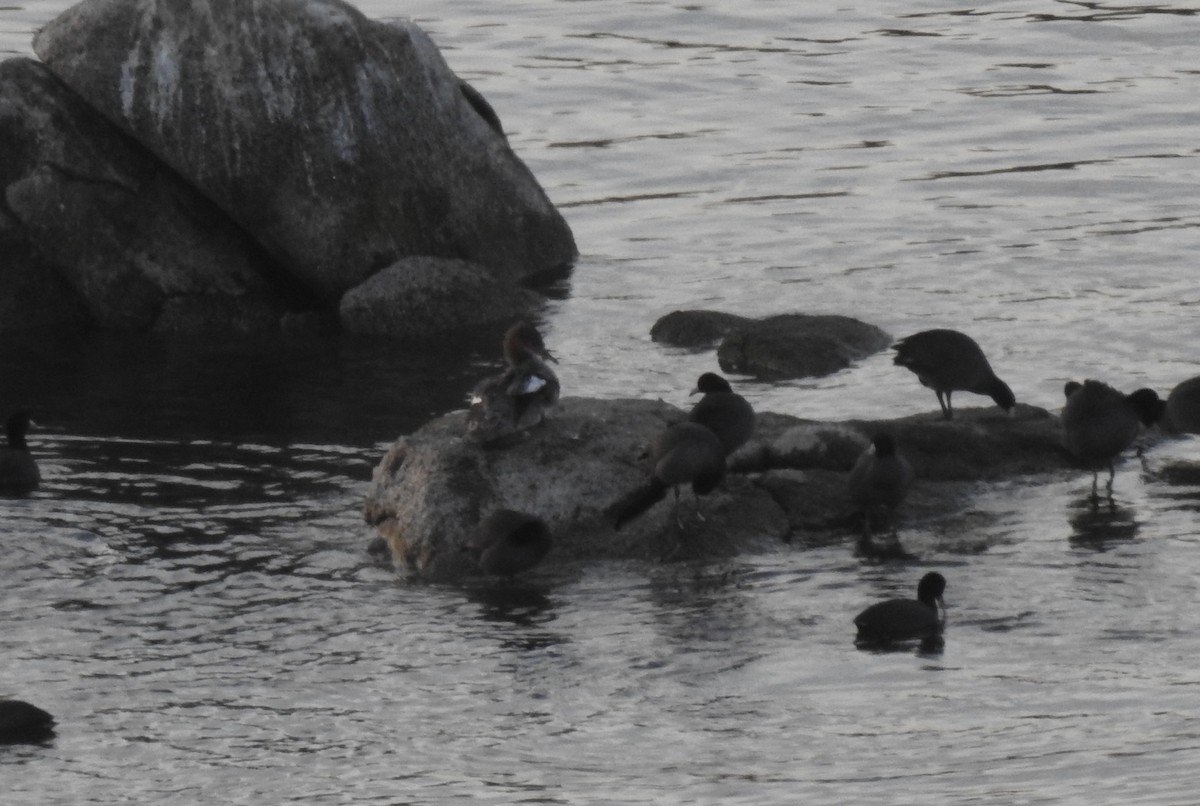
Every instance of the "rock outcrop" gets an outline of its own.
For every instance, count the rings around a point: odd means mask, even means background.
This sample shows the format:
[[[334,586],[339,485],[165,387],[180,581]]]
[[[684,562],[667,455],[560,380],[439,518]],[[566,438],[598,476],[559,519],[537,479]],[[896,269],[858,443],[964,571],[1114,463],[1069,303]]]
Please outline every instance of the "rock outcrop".
[[[753,376],[761,380],[778,380],[828,375],[846,368],[854,362],[888,347],[892,341],[891,336],[877,327],[846,316],[830,315],[783,314],[756,320],[716,311],[676,311],[659,319],[651,329],[653,340],[677,346],[696,348],[707,347],[720,340],[717,355],[719,365],[724,372]]]
[[[488,106],[451,71],[431,39],[411,21],[373,22],[342,0],[86,0],[53,20],[36,36],[33,49],[59,79],[213,201],[317,297],[333,307],[345,292],[404,257],[431,256],[467,260],[509,283],[572,262],[576,251],[569,229],[524,164],[514,155]]]
[[[84,0],[43,27],[33,45],[44,64],[18,58],[0,64],[0,246],[4,247],[6,282],[0,296],[1,330],[40,327],[235,333],[293,327],[288,323],[342,315],[349,331],[407,337],[530,315],[542,299],[522,286],[567,270],[577,254],[569,227],[508,143],[498,116],[479,92],[454,75],[431,40],[413,22],[373,22],[342,0]],[[448,303],[459,292],[471,305]]]
[[[15,248],[5,253],[6,291],[0,306],[20,312],[0,321],[0,329],[13,330],[31,327],[80,328],[91,322],[117,330],[186,329],[197,318],[211,321],[215,329],[236,332],[270,327],[283,307],[266,279],[270,263],[252,241],[201,196],[57,81],[44,66],[27,58],[0,62],[0,185],[10,218],[0,232]]]
[[[669,424],[686,418],[685,412],[660,401],[564,398],[553,419],[503,448],[486,449],[464,439],[465,413],[454,411],[395,443],[377,467],[364,507],[364,516],[388,542],[394,563],[407,572],[437,578],[453,578],[474,572],[461,547],[480,520],[501,507],[532,513],[546,521],[555,541],[546,562],[566,562],[598,557],[642,558],[727,556],[751,550],[778,550],[792,540],[819,540],[851,529],[854,523],[846,489],[846,474],[875,432],[887,430],[916,470],[918,482],[903,511],[908,519],[936,518],[961,509],[978,482],[1067,469],[1072,463],[1062,446],[1057,418],[1041,409],[1020,405],[1014,418],[988,408],[963,410],[953,422],[928,414],[893,421],[821,423],[761,412],[754,438],[730,458],[730,471],[716,491],[698,500],[685,488],[677,505],[672,495],[617,532],[613,528],[613,506],[627,493],[645,483],[648,472],[641,458],[651,437]]]

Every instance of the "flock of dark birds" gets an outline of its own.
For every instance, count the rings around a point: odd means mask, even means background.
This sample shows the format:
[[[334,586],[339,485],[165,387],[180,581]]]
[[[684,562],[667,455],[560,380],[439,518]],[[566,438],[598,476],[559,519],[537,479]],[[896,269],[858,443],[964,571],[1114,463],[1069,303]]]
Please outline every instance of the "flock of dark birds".
[[[704,372],[692,393],[702,395],[685,420],[668,426],[651,440],[648,452],[648,480],[613,505],[613,526],[618,529],[650,509],[673,489],[677,503],[681,486],[690,485],[697,498],[713,491],[725,477],[727,458],[752,437],[755,421],[754,408],[719,375]],[[1128,396],[1097,380],[1066,383],[1062,424],[1064,445],[1083,467],[1093,470],[1092,496],[1097,496],[1099,470],[1109,469],[1107,489],[1111,498],[1115,459],[1134,442],[1141,430],[1168,416],[1179,430],[1200,431],[1200,377],[1180,384],[1165,403],[1152,389],[1140,389]],[[467,418],[468,437],[483,442],[520,435],[543,422],[559,398],[562,387],[548,362],[558,363],[533,325],[522,321],[509,328],[503,339],[504,371],[479,382],[472,393]],[[1007,412],[1017,403],[1011,389],[996,375],[976,341],[955,330],[934,329],[903,338],[895,346],[894,363],[912,371],[923,385],[934,390],[944,418],[953,419],[952,394],[958,390],[988,396]],[[550,528],[538,516],[502,508],[485,517],[463,545],[483,573],[509,577],[534,567],[551,548]],[[913,640],[937,641],[944,623],[944,576],[930,571],[919,581],[916,599],[891,599],[868,606],[854,620],[860,645],[882,645]],[[902,504],[916,476],[889,433],[877,433],[848,474],[848,499],[862,514],[868,535],[873,514],[891,515]],[[25,441],[31,415],[19,411],[7,420],[7,447],[0,448],[0,495],[28,495],[38,487],[41,475]],[[45,741],[54,735],[54,717],[24,701],[0,699],[0,743]]]
[[[649,472],[646,483],[623,497],[612,507],[614,528],[619,529],[673,492],[678,503],[680,487],[689,484],[697,498],[714,490],[725,476],[727,458],[751,438],[756,417],[751,405],[718,374],[704,373],[691,393],[703,395],[684,420],[667,426],[651,440],[647,454]],[[468,436],[487,442],[496,435],[513,436],[543,422],[562,391],[549,362],[556,362],[535,327],[523,321],[507,330],[503,342],[505,370],[478,383],[471,396],[467,419]],[[1155,425],[1175,403],[1175,393],[1165,402],[1150,388],[1127,395],[1097,380],[1067,383],[1061,421],[1064,446],[1082,467],[1093,471],[1092,496],[1096,499],[1099,473],[1106,466],[1111,499],[1115,459],[1134,442],[1143,427]],[[970,336],[951,329],[932,329],[903,338],[894,345],[894,363],[914,372],[921,384],[933,390],[945,419],[953,419],[952,393],[967,392],[987,396],[1008,413],[1017,403],[1011,388],[996,375],[979,345]],[[511,577],[536,565],[551,548],[550,529],[536,516],[505,509],[486,517],[467,539],[466,547],[484,573]],[[873,515],[890,516],[903,502],[916,477],[910,464],[901,454],[891,434],[877,433],[848,474],[847,493],[870,535]],[[941,600],[947,581],[935,571],[920,579],[916,600],[896,599],[873,604],[855,618],[859,641],[870,644],[923,639],[939,634],[945,618]],[[1179,385],[1179,410],[1169,413],[1189,431],[1200,425],[1200,377]]]

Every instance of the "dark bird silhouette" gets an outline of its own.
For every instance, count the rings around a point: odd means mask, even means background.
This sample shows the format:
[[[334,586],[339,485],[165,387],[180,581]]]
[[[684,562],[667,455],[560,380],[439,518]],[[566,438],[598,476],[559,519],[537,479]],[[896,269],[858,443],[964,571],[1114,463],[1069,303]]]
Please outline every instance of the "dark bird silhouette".
[[[935,329],[917,333],[901,340],[892,348],[897,351],[893,362],[915,373],[922,385],[934,390],[945,419],[951,419],[953,415],[951,396],[954,391],[965,391],[989,396],[1005,411],[1011,411],[1015,405],[1015,398],[1010,388],[996,376],[979,345],[970,337],[958,331],[946,329]]]
[[[1066,401],[1061,418],[1065,447],[1082,465],[1093,472],[1092,497],[1098,497],[1098,472],[1106,465],[1109,471],[1107,491],[1111,499],[1116,457],[1133,443],[1143,426],[1150,427],[1162,417],[1165,405],[1153,390],[1144,388],[1127,395],[1100,381],[1087,380],[1082,384],[1072,381],[1064,386]]]
[[[546,523],[536,516],[510,509],[499,509],[488,516],[480,523],[469,537],[464,547],[471,555],[484,573],[501,576],[513,576],[536,566],[548,552],[551,546],[551,535]]]
[[[667,490],[674,488],[677,504],[679,495],[678,485],[690,484],[696,497],[708,494],[721,482],[725,472],[725,449],[717,436],[705,426],[688,421],[671,425],[655,437],[650,446],[651,477],[645,485],[625,496],[616,506],[615,528],[620,529],[624,524],[643,513],[666,496]]]
[[[942,599],[946,584],[945,578],[939,572],[929,572],[922,577],[917,587],[917,599],[893,599],[879,602],[868,607],[854,618],[858,640],[862,642],[883,643],[930,637],[939,633],[943,625],[938,606],[944,607]]]
[[[698,401],[689,414],[689,420],[709,428],[722,443],[726,456],[730,455],[749,440],[753,433],[755,424],[755,413],[749,402],[742,396],[734,392],[726,379],[719,375],[710,372],[700,375],[696,387],[690,394],[702,393],[703,397]]]
[[[898,545],[893,545],[888,552],[882,552],[871,542],[872,524],[874,516],[879,516],[883,522],[892,524],[892,535],[895,540],[895,513],[906,497],[913,483],[915,475],[910,463],[898,453],[894,439],[890,434],[880,433],[873,438],[872,443],[858,458],[848,477],[848,487],[851,503],[863,517],[863,535],[858,548],[864,554],[882,557],[907,557]]]
[[[1173,433],[1200,433],[1200,375],[1184,381],[1175,386],[1168,395],[1161,424],[1167,430]]]
[[[471,396],[467,422],[468,433],[485,440],[525,430],[543,422],[548,412],[558,401],[561,392],[559,380],[546,362],[558,362],[544,345],[541,334],[529,322],[518,322],[506,331],[503,341],[503,351],[507,366],[502,373],[484,379],[477,384]]]
[[[26,439],[26,433],[32,422],[28,412],[22,411],[10,416],[6,424],[7,446],[0,449],[0,494],[11,496],[24,496],[36,490],[40,483],[40,473],[38,467],[29,450]]]
[[[27,702],[10,699],[0,699],[0,743],[37,743],[45,741],[54,736],[55,719],[51,714]]]

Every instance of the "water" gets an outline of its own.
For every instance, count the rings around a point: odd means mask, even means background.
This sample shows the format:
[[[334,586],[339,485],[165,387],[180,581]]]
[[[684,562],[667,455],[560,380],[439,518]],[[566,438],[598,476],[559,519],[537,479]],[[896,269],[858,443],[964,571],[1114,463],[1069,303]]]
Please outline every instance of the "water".
[[[779,552],[720,564],[555,566],[514,585],[433,586],[404,581],[367,560],[359,508],[370,470],[390,440],[456,404],[494,355],[493,341],[472,335],[439,355],[355,339],[237,345],[118,338],[0,345],[0,410],[33,407],[44,427],[32,439],[47,482],[31,500],[0,502],[4,614],[0,689],[50,707],[62,724],[53,746],[0,748],[5,803],[517,803],[1193,803],[1200,734],[1194,708],[1200,691],[1196,441],[1160,444],[1120,469],[1114,507],[1085,504],[1090,479],[1074,473],[987,486],[956,515],[908,525],[902,536],[920,563],[881,566],[859,563],[843,541],[801,541]],[[1185,5],[1128,6],[1036,1],[976,5],[621,2],[363,2],[369,16],[412,15],[499,111],[513,144],[567,215],[583,253],[565,296],[546,305],[545,329],[570,394],[684,398],[696,375],[716,365],[712,353],[661,348],[647,336],[654,319],[676,308],[711,307],[753,316],[789,311],[852,314],[899,335],[936,325],[972,332],[1023,402],[1057,408],[1064,379],[1092,376],[1163,391],[1195,373],[1197,197],[1195,10]],[[739,386],[761,408],[826,419],[904,415],[934,409],[933,396],[880,355],[827,379]],[[951,620],[943,653],[863,653],[852,647],[849,621],[862,606],[887,595],[907,595],[927,567],[946,573]],[[28,1],[0,10],[0,53],[28,54],[30,33],[68,4]]]

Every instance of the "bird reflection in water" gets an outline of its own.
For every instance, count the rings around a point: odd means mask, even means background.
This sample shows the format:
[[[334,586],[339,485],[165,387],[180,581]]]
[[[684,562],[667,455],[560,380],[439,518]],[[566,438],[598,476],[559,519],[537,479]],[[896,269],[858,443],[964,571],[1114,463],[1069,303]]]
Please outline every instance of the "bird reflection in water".
[[[1102,550],[1115,541],[1127,541],[1135,538],[1140,528],[1135,509],[1119,504],[1112,498],[1097,500],[1089,497],[1075,504],[1068,518],[1072,531],[1070,539],[1073,544]]]

